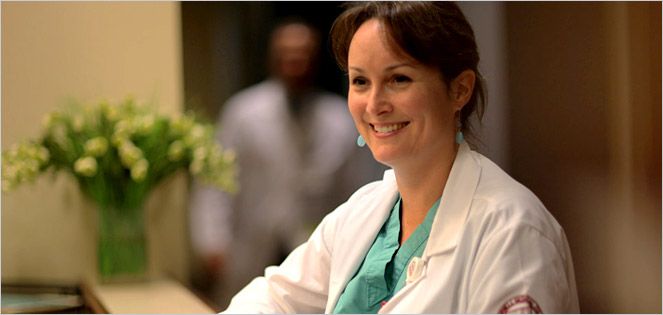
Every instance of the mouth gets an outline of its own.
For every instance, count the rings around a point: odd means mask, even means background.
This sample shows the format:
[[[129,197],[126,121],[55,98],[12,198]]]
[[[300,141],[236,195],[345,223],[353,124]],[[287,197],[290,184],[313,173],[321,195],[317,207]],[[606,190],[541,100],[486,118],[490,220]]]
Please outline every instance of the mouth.
[[[376,132],[379,135],[385,135],[393,133],[409,125],[409,122],[400,122],[402,123],[381,124],[377,125],[373,124],[368,124],[371,126],[372,130]]]

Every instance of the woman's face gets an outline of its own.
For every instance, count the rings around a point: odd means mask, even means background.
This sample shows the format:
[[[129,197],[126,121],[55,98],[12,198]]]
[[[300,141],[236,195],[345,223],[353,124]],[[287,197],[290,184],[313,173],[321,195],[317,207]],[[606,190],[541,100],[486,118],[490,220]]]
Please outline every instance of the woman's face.
[[[349,86],[348,99],[349,109],[359,132],[365,139],[376,160],[392,167],[414,163],[425,165],[426,161],[433,161],[443,153],[454,148],[455,109],[447,88],[438,70],[421,64],[401,53],[393,52],[386,41],[386,33],[381,23],[374,18],[361,25],[351,40],[348,58]]]

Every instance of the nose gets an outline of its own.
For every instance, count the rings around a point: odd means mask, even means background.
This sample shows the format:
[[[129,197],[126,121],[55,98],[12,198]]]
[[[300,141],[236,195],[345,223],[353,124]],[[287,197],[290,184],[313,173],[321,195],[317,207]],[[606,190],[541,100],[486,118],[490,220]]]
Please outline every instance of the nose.
[[[376,84],[371,89],[369,97],[367,101],[367,105],[366,110],[369,114],[377,116],[386,114],[392,111],[392,107],[384,90],[384,87]]]

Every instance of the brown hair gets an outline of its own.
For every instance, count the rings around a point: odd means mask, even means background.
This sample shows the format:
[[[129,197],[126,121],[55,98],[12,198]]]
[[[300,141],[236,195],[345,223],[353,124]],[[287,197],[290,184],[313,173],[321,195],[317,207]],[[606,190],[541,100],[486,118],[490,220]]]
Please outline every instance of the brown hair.
[[[482,77],[477,68],[479,57],[473,31],[459,7],[453,2],[431,2],[408,1],[404,2],[362,2],[349,4],[346,9],[335,21],[331,30],[331,42],[333,53],[339,66],[347,72],[348,54],[350,43],[357,29],[365,22],[374,18],[382,22],[387,31],[390,42],[397,52],[401,50],[422,64],[437,68],[447,85],[463,71],[469,69],[475,71],[476,79],[473,93],[468,103],[461,109],[460,118],[463,133],[473,138],[473,134],[467,119],[476,112],[479,122],[483,115],[485,104],[485,94]]]

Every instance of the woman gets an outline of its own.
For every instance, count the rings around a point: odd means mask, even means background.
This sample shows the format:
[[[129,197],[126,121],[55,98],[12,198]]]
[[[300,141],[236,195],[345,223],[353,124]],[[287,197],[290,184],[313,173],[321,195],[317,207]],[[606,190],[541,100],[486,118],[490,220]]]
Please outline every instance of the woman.
[[[579,312],[570,252],[562,229],[537,198],[486,158],[470,149],[463,139],[469,132],[468,118],[483,107],[481,80],[477,70],[479,59],[472,29],[456,5],[448,2],[356,3],[337,18],[332,30],[333,49],[339,64],[349,72],[348,106],[360,135],[359,145],[367,144],[376,160],[391,167],[382,180],[366,185],[325,218],[307,242],[296,249],[280,266],[267,268],[264,277],[257,278],[235,296],[227,312],[306,313],[492,313],[526,312],[573,313]]]

